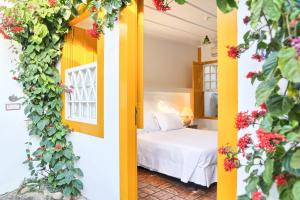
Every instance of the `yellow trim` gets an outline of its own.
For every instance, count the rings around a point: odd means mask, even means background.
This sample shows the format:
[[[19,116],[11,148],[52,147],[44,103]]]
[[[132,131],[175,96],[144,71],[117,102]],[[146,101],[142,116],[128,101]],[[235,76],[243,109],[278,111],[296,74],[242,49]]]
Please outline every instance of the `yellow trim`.
[[[236,11],[229,14],[224,14],[220,11],[218,11],[217,21],[218,25],[217,29],[218,31],[218,89],[219,104],[218,117],[218,145],[219,147],[229,142],[232,145],[236,145],[237,139],[237,132],[234,126],[235,119],[238,109],[238,93],[237,91],[238,85],[237,76],[238,78],[237,60],[232,59],[227,56],[227,52],[226,45],[237,45],[237,13]],[[224,157],[219,155],[218,156],[218,183],[217,194],[218,200],[230,200],[236,199],[237,177],[236,171],[232,172],[225,172],[223,164]]]
[[[63,107],[62,114],[62,119],[63,123],[67,125],[72,129],[77,132],[99,137],[103,137],[104,133],[104,101],[103,97],[104,89],[103,75],[104,63],[104,40],[102,37],[98,40],[95,39],[89,36],[84,29],[73,27],[72,30],[66,37],[62,55],[61,68],[61,76],[62,84],[65,84],[65,70],[72,67],[76,67],[82,65],[94,62],[97,62],[98,69],[97,74],[98,78],[97,89],[97,125],[95,125],[84,123],[67,120],[65,118],[65,110]],[[65,103],[65,96],[63,93],[62,98],[62,102]]]
[[[137,128],[143,128],[144,124],[143,115],[144,117],[143,103],[144,105],[144,1],[142,0],[138,0],[138,71],[138,75],[137,79],[138,83],[137,88]]]
[[[137,200],[137,157],[136,155],[137,151],[136,146],[137,142],[136,137],[135,112],[137,101],[137,79],[138,57],[138,27],[137,20],[138,16],[136,0],[132,0],[130,5],[122,10],[120,14],[120,22],[119,26],[120,32],[120,69],[119,73],[120,79],[119,87],[120,87],[119,95],[120,129],[120,190],[121,200]]]
[[[131,5],[123,10],[120,15],[120,95],[120,159],[120,188],[121,200],[137,200],[137,176],[136,165],[137,161],[136,138],[135,113],[135,108],[137,100],[137,87],[142,87],[136,85],[138,81],[137,74],[142,75],[142,71],[139,71],[140,63],[137,57],[143,54],[142,45],[138,43],[143,40],[137,36],[141,34],[141,29],[138,29],[139,22],[137,22],[137,9],[141,9],[143,0],[134,0]],[[227,57],[227,52],[226,45],[237,45],[237,13],[235,12],[226,15],[218,11],[218,69],[219,79],[218,83],[219,93],[219,118],[218,122],[219,132],[218,145],[220,146],[229,142],[234,145],[237,140],[237,133],[234,127],[234,122],[237,111],[237,61]],[[218,156],[218,179],[217,200],[223,200],[236,199],[237,177],[236,172],[229,173],[224,171],[223,164],[223,157]],[[139,6],[137,7],[136,2]]]
[[[69,22],[70,27],[71,26],[74,26],[78,24],[80,22],[86,19],[90,16],[90,14],[89,10],[84,11],[82,14],[81,14],[78,16],[77,16]]]

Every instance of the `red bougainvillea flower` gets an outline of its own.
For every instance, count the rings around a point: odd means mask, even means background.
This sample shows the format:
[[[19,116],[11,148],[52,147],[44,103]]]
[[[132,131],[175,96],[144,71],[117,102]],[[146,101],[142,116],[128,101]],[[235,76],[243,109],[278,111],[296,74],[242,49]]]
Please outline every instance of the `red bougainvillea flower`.
[[[226,154],[230,151],[229,150],[228,146],[223,146],[218,149],[219,154],[225,155]]]
[[[94,6],[93,5],[90,9],[90,13],[91,12],[93,13],[97,11],[96,7]]]
[[[12,28],[11,27],[11,32],[16,33],[24,31],[24,27],[20,26],[16,26]]]
[[[267,111],[267,105],[264,103],[263,102],[260,106],[261,109]]]
[[[61,150],[62,148],[63,147],[59,144],[56,144],[54,148],[57,150]]]
[[[18,80],[18,77],[14,76],[11,78],[14,80]]]
[[[259,118],[263,116],[265,116],[266,112],[266,110],[262,110],[258,111],[259,110],[255,110],[251,112],[251,118],[252,116],[253,120],[257,120]]]
[[[87,31],[88,34],[92,37],[98,39],[100,35],[99,31],[98,30],[98,25],[99,24],[95,23],[93,24],[93,28],[88,30]]]
[[[258,73],[254,72],[249,72],[246,76],[246,78],[250,79],[248,78],[252,79],[251,78]]]
[[[280,174],[274,177],[274,178],[277,185],[278,186],[282,186],[287,184],[287,180],[285,178],[284,174]]]
[[[250,21],[250,17],[249,16],[245,16],[243,19],[243,22],[246,26]]]
[[[48,3],[50,7],[54,7],[56,5],[57,1],[58,0],[48,0]]]
[[[258,140],[259,140],[259,145],[258,143],[257,147],[264,149],[268,152],[272,153],[273,152],[276,150],[275,146],[286,140],[285,136],[282,135],[277,133],[268,132],[263,129],[258,129],[256,132]]]
[[[243,154],[244,155],[245,155],[245,151],[249,144],[252,144],[252,140],[250,134],[245,134],[245,135],[240,138],[239,138],[237,146],[240,148]]]
[[[256,53],[254,54],[253,54],[251,58],[258,61],[259,62],[260,62],[264,59],[262,55]]]
[[[252,195],[252,200],[262,200],[262,196],[263,197],[261,192],[253,192]]]
[[[166,4],[164,0],[153,0],[153,3],[157,10],[163,12],[167,11],[171,9],[168,4]]]
[[[253,122],[252,118],[251,117],[248,112],[248,111],[246,112],[239,112],[236,119],[236,128],[239,130],[249,127]]]
[[[238,166],[237,158],[233,157],[235,158],[228,158],[227,156],[224,160],[224,167],[225,171],[232,171],[232,170],[237,168]]]
[[[292,19],[294,20],[291,20],[290,25],[291,26],[296,26],[298,22],[296,19]]]
[[[228,51],[227,54],[228,52],[228,57],[235,58],[233,59],[239,58],[241,51],[239,47],[235,46],[227,46]]]

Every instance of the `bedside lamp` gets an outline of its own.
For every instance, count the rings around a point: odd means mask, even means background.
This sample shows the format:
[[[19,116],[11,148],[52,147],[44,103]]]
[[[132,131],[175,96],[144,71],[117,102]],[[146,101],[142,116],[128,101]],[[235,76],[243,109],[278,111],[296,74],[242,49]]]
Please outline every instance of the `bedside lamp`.
[[[185,126],[189,126],[191,124],[193,116],[194,116],[193,113],[192,109],[191,108],[186,106],[187,107],[184,107],[181,113],[181,117],[183,118],[183,122]]]

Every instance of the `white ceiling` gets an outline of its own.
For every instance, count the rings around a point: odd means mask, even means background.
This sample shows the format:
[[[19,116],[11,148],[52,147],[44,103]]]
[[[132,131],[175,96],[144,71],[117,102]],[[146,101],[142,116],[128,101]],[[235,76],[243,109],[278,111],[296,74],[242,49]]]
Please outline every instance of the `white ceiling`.
[[[201,45],[202,41],[207,34],[211,40],[215,39],[217,35],[216,29],[217,25],[216,15],[217,9],[215,0],[189,0],[185,5],[179,5],[174,2],[170,5],[172,9],[166,12],[160,12],[156,10],[153,4],[153,0],[145,0],[144,18],[145,20],[144,24],[145,34],[166,39],[197,46]],[[87,19],[77,24],[77,26],[86,29],[91,27],[92,21],[91,19]]]
[[[201,45],[201,43],[207,34],[211,40],[217,37],[217,20],[216,16],[217,8],[215,0],[189,0],[187,4],[183,5],[179,5],[174,2],[170,5],[172,10],[165,12],[160,12],[156,10],[153,4],[152,0],[145,0],[145,8],[144,13],[145,23],[144,21],[145,29],[145,34],[172,40],[197,46]]]

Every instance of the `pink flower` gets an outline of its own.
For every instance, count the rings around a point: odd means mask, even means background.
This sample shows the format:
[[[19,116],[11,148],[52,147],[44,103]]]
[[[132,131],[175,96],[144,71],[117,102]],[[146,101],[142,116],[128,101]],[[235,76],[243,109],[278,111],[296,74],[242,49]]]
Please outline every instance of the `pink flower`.
[[[254,120],[258,119],[260,117],[265,116],[266,112],[265,110],[257,111],[259,110],[255,110],[251,112],[251,115],[253,119]]]
[[[292,19],[294,20],[291,20],[290,25],[291,26],[296,26],[298,22],[296,19]]]
[[[14,76],[11,78],[14,80],[18,80],[18,77]]]
[[[56,5],[57,1],[58,0],[48,0],[48,3],[50,7],[54,7]]]
[[[56,144],[54,148],[57,150],[61,150],[62,148],[63,147],[59,144]]]
[[[243,19],[243,22],[246,26],[250,21],[250,17],[249,16],[245,16]]]
[[[252,118],[249,116],[248,112],[239,112],[236,119],[236,127],[238,130],[246,128],[250,126],[253,122]]]
[[[253,192],[252,195],[252,200],[261,200],[262,199],[262,195],[261,192]]]
[[[227,46],[228,50],[227,54],[228,52],[228,57],[236,59],[237,58],[239,58],[241,52],[239,47],[235,46]]]
[[[267,105],[264,103],[263,102],[260,106],[261,109],[267,111]]]
[[[285,175],[284,174],[280,174],[274,177],[274,178],[277,185],[278,186],[282,186],[287,184],[287,180],[285,179]]]
[[[92,37],[98,39],[100,36],[100,34],[98,30],[98,25],[99,24],[95,23],[93,24],[93,28],[88,30],[87,31],[88,34]]]
[[[164,12],[171,9],[169,6],[170,5],[165,4],[164,0],[153,0],[153,3],[157,10],[163,12]]]
[[[256,146],[263,149],[270,153],[274,152],[276,149],[276,145],[280,144],[281,142],[286,141],[286,140],[285,136],[277,133],[268,132],[263,129],[258,129],[256,132],[258,140],[259,140],[259,144]]]
[[[253,54],[251,58],[258,61],[259,62],[260,62],[264,59],[263,56],[256,53],[254,54]]]
[[[250,78],[250,79],[255,75],[258,73],[254,72],[249,72],[246,76],[246,78]]]
[[[18,26],[16,26],[12,28],[11,31],[11,32],[16,33],[24,31],[24,27]]]
[[[245,151],[248,146],[248,145],[252,143],[252,138],[251,140],[250,134],[245,134],[245,135],[241,137],[238,141],[238,144],[237,145],[241,150],[244,156],[245,152]]]
[[[224,167],[225,171],[231,171],[236,168],[238,167],[237,158],[227,158],[227,156],[224,160]]]
[[[218,149],[219,154],[225,155],[226,154],[230,151],[229,150],[228,146],[223,146]]]

